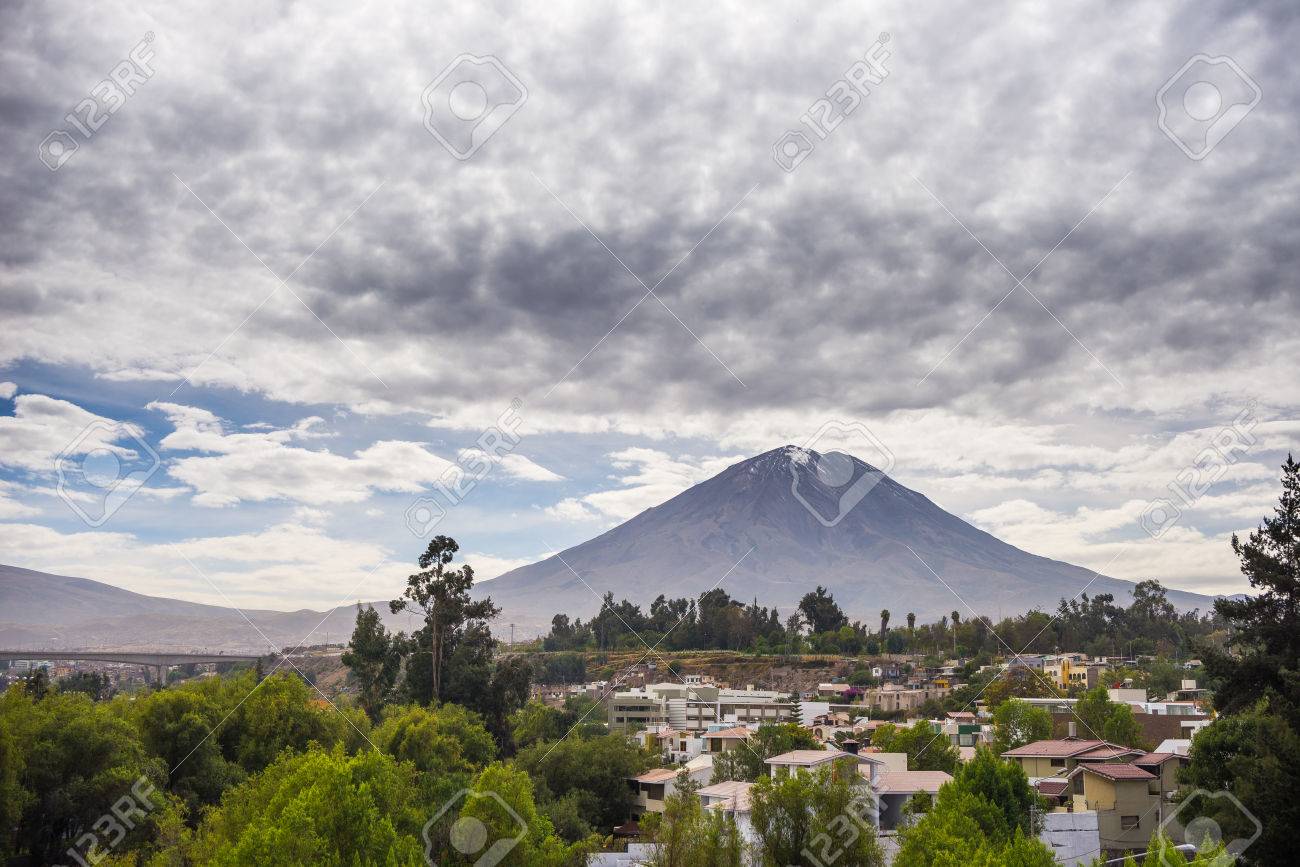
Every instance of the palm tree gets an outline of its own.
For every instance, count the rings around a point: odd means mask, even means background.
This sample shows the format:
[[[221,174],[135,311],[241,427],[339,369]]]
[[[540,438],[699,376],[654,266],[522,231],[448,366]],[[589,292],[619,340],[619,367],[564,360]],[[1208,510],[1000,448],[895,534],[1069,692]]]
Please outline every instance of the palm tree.
[[[882,653],[885,649],[884,646],[887,633],[888,625],[890,618],[890,611],[884,608],[881,612],[881,633]]]
[[[951,617],[953,625],[953,646],[954,656],[956,656],[957,650],[957,638],[958,628],[960,624],[960,614],[958,610],[953,610],[951,613]]]

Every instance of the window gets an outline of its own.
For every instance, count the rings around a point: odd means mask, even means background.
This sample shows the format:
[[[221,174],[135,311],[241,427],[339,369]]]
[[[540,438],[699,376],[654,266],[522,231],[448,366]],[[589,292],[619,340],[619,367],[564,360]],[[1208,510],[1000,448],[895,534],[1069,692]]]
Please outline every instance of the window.
[[[1137,815],[1128,815],[1124,816],[1121,816],[1121,830],[1134,830],[1139,828],[1140,822],[1140,817]]]
[[[1066,760],[1063,758],[1052,758],[1050,761],[1050,766],[1056,768],[1063,768],[1066,764]]]

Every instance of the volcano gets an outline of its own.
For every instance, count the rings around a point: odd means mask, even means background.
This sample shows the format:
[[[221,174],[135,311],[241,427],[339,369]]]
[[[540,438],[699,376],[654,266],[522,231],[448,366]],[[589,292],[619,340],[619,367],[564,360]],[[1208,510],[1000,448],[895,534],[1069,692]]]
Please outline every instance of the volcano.
[[[924,623],[955,610],[994,617],[1037,609],[1054,612],[1062,598],[1111,593],[1119,604],[1127,604],[1135,584],[1021,550],[969,524],[856,457],[784,446],[741,462],[588,541],[475,586],[477,594],[489,596],[503,609],[501,620],[546,629],[555,612],[586,618],[597,612],[604,592],[646,606],[658,595],[696,597],[715,586],[744,601],[779,606],[783,616],[793,612],[800,598],[819,584],[827,588],[850,618],[875,623],[882,609],[889,609],[897,621],[911,611]],[[1212,597],[1170,590],[1167,598],[1180,610],[1211,609]]]

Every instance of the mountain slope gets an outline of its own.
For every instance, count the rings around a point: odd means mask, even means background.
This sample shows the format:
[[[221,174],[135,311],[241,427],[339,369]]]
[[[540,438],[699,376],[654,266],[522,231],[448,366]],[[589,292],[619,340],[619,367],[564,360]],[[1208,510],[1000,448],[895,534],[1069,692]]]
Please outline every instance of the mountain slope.
[[[85,649],[108,647],[115,649],[148,648],[203,651],[265,652],[268,639],[278,647],[345,640],[351,633],[355,619],[355,605],[344,606],[327,613],[304,609],[291,612],[245,609],[242,615],[236,609],[139,594],[85,578],[55,575],[0,564],[0,649],[54,648]],[[389,615],[387,603],[375,604],[390,627],[410,630],[409,617]]]
[[[587,618],[599,608],[599,596],[607,591],[645,605],[659,594],[694,597],[716,585],[737,598],[779,605],[784,615],[792,612],[800,597],[818,584],[828,587],[851,618],[875,623],[882,608],[889,608],[898,622],[909,611],[925,622],[958,609],[963,614],[1015,614],[1034,608],[1054,611],[1060,599],[1080,592],[1113,594],[1120,601],[1129,599],[1133,584],[1023,551],[981,531],[857,459],[785,446],[739,463],[597,537],[540,562],[521,567],[476,587],[503,608],[503,618],[545,629],[555,611]],[[841,494],[863,478],[879,481],[837,521]],[[1169,598],[1178,608],[1209,610],[1211,597],[1171,590]],[[845,487],[827,483],[853,478]]]

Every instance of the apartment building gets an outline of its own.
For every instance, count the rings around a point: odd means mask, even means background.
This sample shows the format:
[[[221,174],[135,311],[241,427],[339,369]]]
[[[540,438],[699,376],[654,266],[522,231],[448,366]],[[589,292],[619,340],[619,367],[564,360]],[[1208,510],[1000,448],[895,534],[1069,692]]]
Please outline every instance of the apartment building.
[[[609,700],[608,720],[611,730],[629,730],[658,729],[666,725],[679,732],[702,732],[719,723],[738,725],[787,722],[798,720],[798,703],[783,700],[783,694],[775,691],[748,688],[741,690],[725,688],[700,682],[674,683],[649,684],[643,688],[614,693]]]

